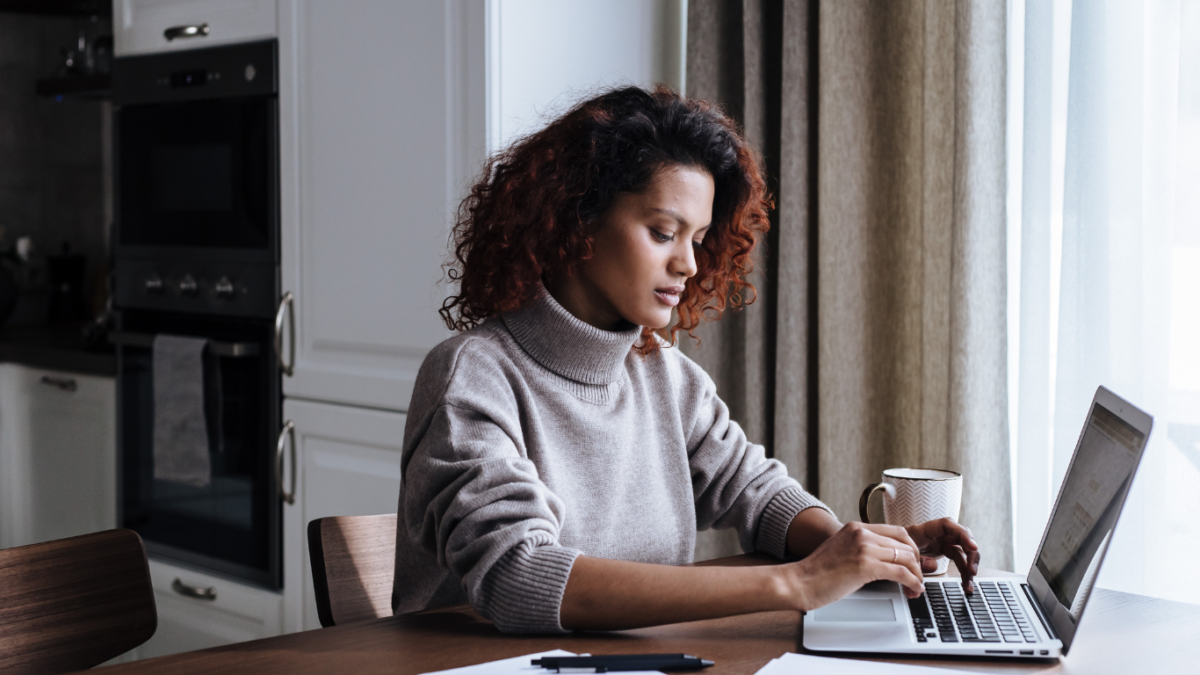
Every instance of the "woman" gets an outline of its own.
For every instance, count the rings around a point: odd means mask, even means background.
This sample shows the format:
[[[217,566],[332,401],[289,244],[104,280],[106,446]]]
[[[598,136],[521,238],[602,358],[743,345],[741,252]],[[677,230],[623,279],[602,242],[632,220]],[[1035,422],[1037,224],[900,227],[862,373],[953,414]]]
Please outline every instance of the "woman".
[[[950,554],[968,579],[977,569],[978,549],[966,529],[948,519],[910,528],[843,524],[732,422],[709,377],[674,346],[678,333],[741,303],[754,244],[766,230],[769,201],[754,156],[729,119],[703,102],[688,101],[661,87],[652,94],[631,86],[594,97],[497,157],[465,201],[455,230],[457,294],[446,301],[441,314],[459,334],[436,347],[425,360],[415,386],[404,439],[393,609],[399,614],[467,600],[504,631],[537,632],[624,628],[777,609],[811,610],[877,579],[897,581],[915,598],[933,561],[920,555]],[[697,530],[712,527],[737,529],[742,548],[796,562],[764,567],[689,568]]]

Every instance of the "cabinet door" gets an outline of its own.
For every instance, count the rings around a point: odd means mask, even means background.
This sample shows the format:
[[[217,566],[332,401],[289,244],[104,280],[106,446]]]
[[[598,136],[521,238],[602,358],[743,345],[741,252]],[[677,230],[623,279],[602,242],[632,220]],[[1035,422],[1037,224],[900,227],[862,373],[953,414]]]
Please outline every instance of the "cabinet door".
[[[149,565],[158,616],[158,626],[153,637],[134,651],[136,659],[145,659],[264,638],[280,634],[282,597],[278,593],[249,586],[157,560],[151,560]]]
[[[114,0],[113,7],[114,52],[118,56],[198,48],[274,37],[276,33],[276,11],[275,0]],[[188,26],[206,27],[207,34],[185,35],[168,39],[166,30]]]
[[[0,364],[0,455],[3,467],[0,474],[0,548],[31,544],[115,528],[116,521],[115,381],[109,378],[49,371],[13,364]]]
[[[293,293],[296,343],[294,376],[284,378],[284,395],[406,411],[416,373],[427,351],[449,335],[437,312],[447,293],[440,283],[452,215],[469,176],[482,166],[485,144],[483,3],[284,0],[280,10],[281,252],[283,291]]]
[[[296,461],[295,503],[284,506],[285,631],[289,632],[320,627],[315,605],[306,528],[310,521],[322,517],[395,513],[398,505],[400,481],[400,453],[405,421],[404,414],[288,399],[284,405],[284,419],[294,423],[294,439],[285,452],[285,486],[290,480],[291,462]]]

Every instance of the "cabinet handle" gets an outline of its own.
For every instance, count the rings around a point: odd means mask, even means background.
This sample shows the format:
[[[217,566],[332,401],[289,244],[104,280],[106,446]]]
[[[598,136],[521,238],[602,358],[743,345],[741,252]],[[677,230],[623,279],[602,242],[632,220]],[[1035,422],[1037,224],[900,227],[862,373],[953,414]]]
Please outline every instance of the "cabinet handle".
[[[59,378],[45,375],[40,378],[41,384],[54,387],[67,392],[75,392],[78,388],[77,381],[73,378]]]
[[[170,42],[175,39],[183,38],[202,37],[209,35],[209,26],[206,22],[201,24],[183,25],[170,27],[164,30],[163,34],[166,40]]]
[[[294,375],[295,352],[295,341],[294,296],[291,292],[286,292],[281,299],[275,318],[274,346],[280,367],[284,375],[290,377]],[[285,313],[288,320],[288,359],[284,360],[282,331]]]
[[[172,584],[172,589],[179,594],[191,598],[208,601],[215,601],[217,596],[215,587],[202,588],[185,584],[177,577]]]
[[[295,496],[297,469],[297,463],[294,424],[290,419],[285,424],[279,435],[277,442],[276,464],[275,469],[278,488],[280,498],[289,505],[294,504]],[[285,444],[290,443],[290,451],[291,467],[290,471],[291,485],[291,491],[285,491],[283,483],[283,460]]]

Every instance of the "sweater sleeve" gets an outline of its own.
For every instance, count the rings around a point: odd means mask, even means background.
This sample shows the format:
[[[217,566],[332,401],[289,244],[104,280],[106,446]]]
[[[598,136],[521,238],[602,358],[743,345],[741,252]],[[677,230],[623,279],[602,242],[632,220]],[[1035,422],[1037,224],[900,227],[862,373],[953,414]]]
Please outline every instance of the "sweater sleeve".
[[[558,544],[565,506],[540,480],[535,465],[520,453],[505,425],[483,411],[444,402],[428,415],[428,425],[405,441],[402,498],[408,535],[419,547],[436,556],[439,565],[454,572],[462,581],[470,604],[505,632],[562,632],[559,611],[568,576],[579,551]]]
[[[694,415],[688,438],[689,461],[695,498],[698,528],[736,528],[742,549],[747,552],[760,551],[782,559],[786,554],[786,536],[788,527],[797,514],[808,508],[822,508],[832,513],[827,506],[802,488],[795,480],[789,477],[785,466],[777,460],[767,458],[763,446],[749,442],[742,428],[730,418],[728,407],[717,395],[715,385],[697,366],[694,386],[684,388],[692,393],[689,409]]]

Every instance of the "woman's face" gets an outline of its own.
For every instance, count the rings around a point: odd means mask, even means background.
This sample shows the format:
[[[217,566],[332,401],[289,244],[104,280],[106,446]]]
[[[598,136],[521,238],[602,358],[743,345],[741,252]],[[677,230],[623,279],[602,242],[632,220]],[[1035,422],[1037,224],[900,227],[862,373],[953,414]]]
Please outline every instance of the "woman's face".
[[[605,330],[618,330],[625,322],[658,329],[667,325],[684,289],[685,281],[696,273],[695,248],[699,246],[711,223],[714,194],[714,179],[703,169],[673,165],[660,169],[644,193],[621,193],[603,218],[594,239],[593,254],[576,276],[567,278],[550,290],[555,299],[580,320]]]

